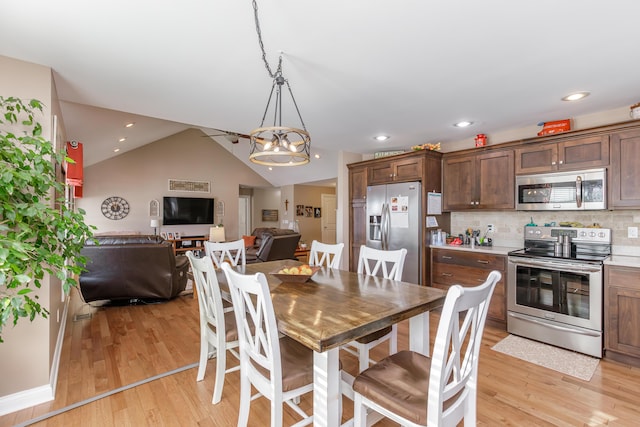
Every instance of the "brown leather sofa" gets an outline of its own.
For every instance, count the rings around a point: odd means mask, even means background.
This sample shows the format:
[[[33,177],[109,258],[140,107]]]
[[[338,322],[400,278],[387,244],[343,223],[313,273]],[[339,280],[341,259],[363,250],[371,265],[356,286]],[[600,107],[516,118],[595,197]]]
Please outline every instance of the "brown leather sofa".
[[[263,262],[275,260],[290,259],[295,259],[294,254],[301,236],[297,233],[290,229],[270,228],[256,228],[251,234],[256,237],[254,245],[246,248],[246,262],[249,263]]]
[[[159,236],[131,235],[95,236],[97,242],[87,241],[80,254],[87,258],[86,271],[80,275],[79,282],[81,293],[86,302],[98,300],[128,300],[133,303],[142,300],[167,300],[176,296],[185,289],[189,265],[186,256],[175,256],[171,242],[164,240]]]

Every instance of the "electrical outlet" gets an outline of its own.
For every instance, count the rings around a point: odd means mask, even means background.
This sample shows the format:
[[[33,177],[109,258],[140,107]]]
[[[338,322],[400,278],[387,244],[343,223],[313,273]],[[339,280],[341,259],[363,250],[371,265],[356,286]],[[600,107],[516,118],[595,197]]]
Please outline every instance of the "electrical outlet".
[[[628,238],[638,238],[638,227],[628,227]]]
[[[494,232],[495,230],[494,225],[492,224],[488,224],[487,228],[487,232]]]

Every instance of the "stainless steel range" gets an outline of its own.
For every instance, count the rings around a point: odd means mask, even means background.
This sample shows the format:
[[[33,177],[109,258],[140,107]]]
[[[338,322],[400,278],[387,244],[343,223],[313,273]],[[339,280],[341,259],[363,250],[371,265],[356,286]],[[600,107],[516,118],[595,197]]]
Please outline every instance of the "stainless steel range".
[[[509,252],[507,286],[507,329],[511,333],[597,357],[602,357],[603,351],[603,263],[611,254],[611,230],[602,228],[582,228],[525,226],[525,248]]]

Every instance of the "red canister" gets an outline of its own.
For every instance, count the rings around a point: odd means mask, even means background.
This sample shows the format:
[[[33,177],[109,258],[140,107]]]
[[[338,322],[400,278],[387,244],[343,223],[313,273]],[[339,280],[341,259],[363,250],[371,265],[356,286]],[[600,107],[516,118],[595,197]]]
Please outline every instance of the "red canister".
[[[487,139],[486,135],[484,134],[477,134],[475,138],[475,146],[477,147],[481,147],[486,145]]]

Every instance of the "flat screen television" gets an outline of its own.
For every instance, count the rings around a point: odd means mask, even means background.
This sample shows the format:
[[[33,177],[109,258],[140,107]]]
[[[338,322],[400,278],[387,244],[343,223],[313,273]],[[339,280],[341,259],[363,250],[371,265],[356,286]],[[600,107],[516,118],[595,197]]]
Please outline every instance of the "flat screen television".
[[[195,224],[212,225],[214,222],[214,198],[208,198],[172,197],[165,196],[163,199],[163,225],[178,225]]]

